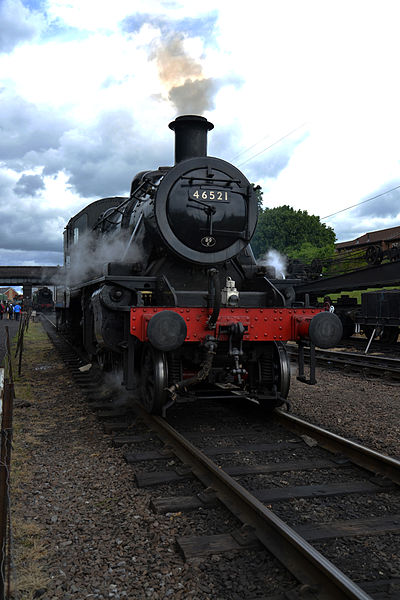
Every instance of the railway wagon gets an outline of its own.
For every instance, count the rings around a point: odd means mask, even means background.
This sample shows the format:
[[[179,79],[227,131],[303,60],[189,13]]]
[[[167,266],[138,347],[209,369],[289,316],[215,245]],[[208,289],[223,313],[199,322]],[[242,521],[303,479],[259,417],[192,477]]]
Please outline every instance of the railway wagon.
[[[397,342],[400,332],[400,289],[384,290],[372,291],[361,293],[361,302],[359,305],[356,299],[345,295],[338,298],[335,307],[338,315],[342,322],[345,337],[349,337],[357,330],[362,331],[369,339],[373,337],[384,343],[393,344]]]
[[[90,204],[70,219],[64,233],[64,260],[67,277],[63,303],[58,306],[58,321],[68,328],[93,360],[104,369],[120,374],[122,385],[151,412],[162,413],[178,399],[194,398],[247,397],[268,408],[282,404],[287,398],[290,382],[290,367],[285,345],[288,340],[328,347],[336,344],[342,335],[342,324],[336,315],[296,299],[295,288],[290,280],[277,279],[273,269],[257,264],[250,245],[257,223],[257,201],[253,187],[242,172],[231,163],[207,155],[207,134],[214,126],[204,117],[188,115],[176,118],[169,126],[175,132],[175,165],[139,172],[133,179],[129,196],[100,199]]]

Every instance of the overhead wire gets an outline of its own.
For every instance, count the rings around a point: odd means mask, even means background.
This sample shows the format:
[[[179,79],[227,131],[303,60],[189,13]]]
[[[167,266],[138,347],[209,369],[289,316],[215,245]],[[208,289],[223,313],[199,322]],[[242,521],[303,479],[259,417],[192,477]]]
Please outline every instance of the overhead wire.
[[[340,210],[320,218],[322,219],[326,219],[336,215],[373,200],[383,196],[387,194],[400,188],[400,184],[386,191]],[[244,161],[238,164],[238,168],[242,166],[255,158],[294,133],[303,127],[308,123],[306,121],[299,126],[286,134],[268,146]],[[247,152],[256,146],[260,142],[257,142],[251,146],[237,155],[236,154],[236,158]],[[267,135],[259,141],[262,141],[270,136]]]
[[[258,156],[262,154],[306,125],[308,123],[305,122],[300,125],[286,134],[280,138],[276,140],[271,144],[258,152],[244,161],[238,164],[238,167],[241,167],[249,162]],[[369,198],[323,217],[321,219],[326,219],[346,211],[383,196],[387,194],[400,188],[400,184],[386,191]],[[239,157],[255,147],[261,142],[271,136],[267,135],[260,140],[241,152],[235,156],[233,160],[235,160]]]
[[[300,125],[283,136],[275,141],[271,144],[255,154],[236,166],[241,167],[249,162],[258,156],[262,154],[294,133],[303,127],[308,123],[305,122]],[[258,144],[256,143],[246,150],[243,153],[254,147],[254,146]]]
[[[395,190],[400,188],[400,185],[397,186],[379,194],[362,201],[348,207],[335,212],[329,215],[320,218],[322,219],[326,219],[333,216],[346,211],[352,208],[363,204],[375,199],[383,196]]]
[[[232,158],[230,162],[234,163],[240,157],[244,154],[251,150],[256,146],[265,140],[271,137],[271,136],[272,135],[268,134],[247,148],[241,151]]]

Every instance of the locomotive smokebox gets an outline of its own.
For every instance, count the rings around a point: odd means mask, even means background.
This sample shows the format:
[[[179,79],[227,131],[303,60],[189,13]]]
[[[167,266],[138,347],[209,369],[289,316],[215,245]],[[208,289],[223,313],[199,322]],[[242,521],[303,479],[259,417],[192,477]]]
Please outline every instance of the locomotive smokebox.
[[[169,124],[169,128],[175,132],[175,164],[179,163],[185,160],[198,157],[207,156],[207,133],[214,128],[214,125],[205,118],[200,116],[190,115],[177,117],[174,121]]]

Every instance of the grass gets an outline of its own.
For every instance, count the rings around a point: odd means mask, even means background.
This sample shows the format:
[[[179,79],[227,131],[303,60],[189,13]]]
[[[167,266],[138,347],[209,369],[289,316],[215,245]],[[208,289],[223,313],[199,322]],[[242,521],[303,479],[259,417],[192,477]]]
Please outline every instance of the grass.
[[[43,568],[46,563],[47,550],[42,540],[44,536],[42,531],[35,521],[26,516],[26,507],[24,503],[28,489],[33,477],[31,462],[32,450],[41,443],[39,436],[45,430],[37,426],[36,419],[34,426],[27,421],[26,414],[17,409],[13,416],[13,440],[11,462],[11,520],[12,524],[14,573],[11,574],[12,590],[13,594],[21,600],[31,600],[38,590],[46,588],[48,577]],[[18,375],[18,355],[15,359],[16,337],[11,343],[11,359],[15,388],[15,396],[17,400],[29,401],[31,408],[21,410],[35,411],[35,396],[32,378],[33,371],[47,361],[52,362],[53,349],[40,323],[30,323],[27,331],[25,331],[21,376]]]

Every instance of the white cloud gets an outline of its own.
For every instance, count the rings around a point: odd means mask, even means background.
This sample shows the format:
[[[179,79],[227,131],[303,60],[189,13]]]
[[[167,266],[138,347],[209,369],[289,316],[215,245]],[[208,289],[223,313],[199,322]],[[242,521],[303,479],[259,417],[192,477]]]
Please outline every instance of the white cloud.
[[[192,16],[202,12],[216,9],[216,3],[211,0],[203,0],[200,5],[196,0],[180,0],[171,2],[167,0],[125,0],[118,0],[111,5],[108,0],[65,0],[48,0],[48,13],[52,19],[59,19],[68,26],[91,31],[103,30],[105,32],[114,31],[125,17],[137,13],[161,15],[166,14],[172,18],[178,19],[187,16]],[[228,0],[221,0],[217,8],[225,4]]]
[[[323,216],[350,206],[400,180],[399,160],[400,152],[399,85],[397,76],[399,52],[397,2],[362,0],[332,2],[285,0],[281,2],[253,0],[246,9],[227,0],[219,2],[204,1],[122,0],[112,3],[96,0],[47,0],[45,13],[28,9],[18,0],[7,0],[0,5],[10,24],[8,31],[0,26],[4,52],[0,56],[0,125],[4,123],[8,141],[1,147],[4,170],[0,174],[0,187],[13,199],[13,188],[23,175],[43,176],[44,190],[37,179],[23,179],[28,194],[30,184],[35,186],[35,203],[40,210],[60,211],[51,215],[51,227],[59,232],[61,221],[77,210],[95,194],[106,195],[127,190],[134,172],[146,167],[150,169],[173,161],[173,137],[167,126],[177,110],[169,98],[172,81],[161,77],[156,58],[172,39],[166,58],[173,61],[172,50],[179,50],[209,84],[196,86],[209,92],[204,113],[216,127],[210,135],[209,152],[243,165],[242,170],[251,180],[263,185],[266,206],[285,204]],[[400,215],[378,215],[371,203],[371,216],[351,210],[329,220],[340,236],[398,224]],[[187,98],[181,85],[190,75],[174,79],[176,104]]]
[[[19,0],[3,0],[0,4],[0,52],[10,52],[14,47],[33,39],[38,36],[45,26],[45,20],[44,16],[37,12],[32,12]]]
[[[96,34],[88,39],[61,42],[53,41],[38,45],[20,47],[11,55],[0,58],[0,68],[4,78],[12,82],[16,93],[33,103],[60,109],[77,118],[87,118],[110,106],[134,104],[135,100],[134,94],[140,99],[158,91],[159,87],[156,70],[152,65],[148,64],[145,50],[133,42],[121,36],[116,35],[105,37]]]

